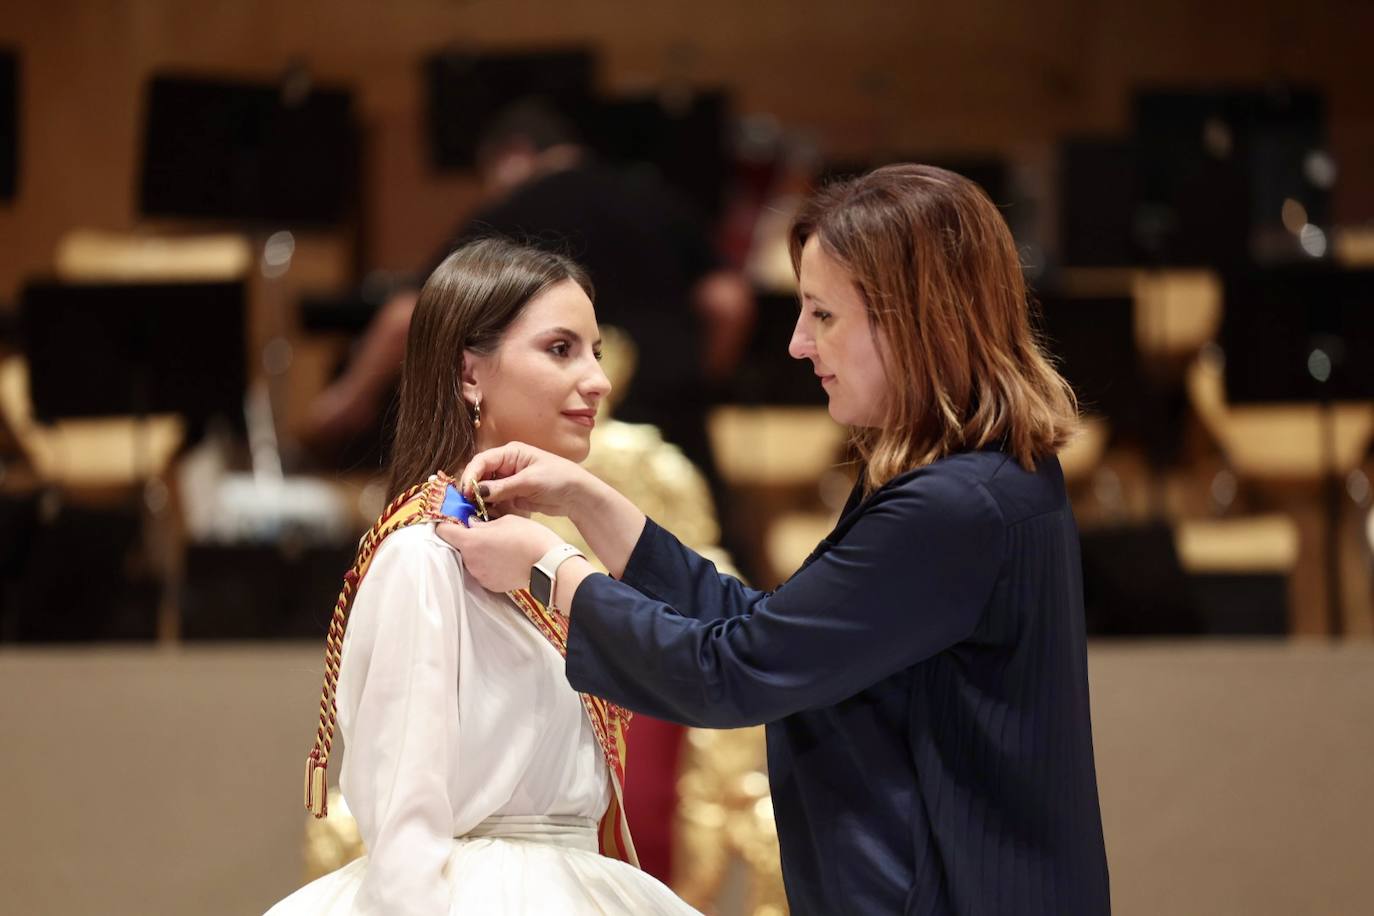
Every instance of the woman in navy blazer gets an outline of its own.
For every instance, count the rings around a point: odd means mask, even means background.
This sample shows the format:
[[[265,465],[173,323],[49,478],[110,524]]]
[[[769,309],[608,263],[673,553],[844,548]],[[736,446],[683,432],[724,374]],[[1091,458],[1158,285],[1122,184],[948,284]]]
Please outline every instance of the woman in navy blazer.
[[[788,581],[772,592],[754,590],[723,574],[578,466],[518,443],[478,455],[464,472],[490,502],[514,513],[471,529],[447,526],[440,532],[463,552],[467,570],[493,591],[526,586],[532,565],[561,544],[549,530],[517,514],[528,510],[569,515],[613,576],[600,575],[579,555],[558,565],[551,599],[571,614],[566,675],[575,688],[662,718],[704,728],[767,724],[769,771],[788,898],[795,913],[1030,914],[1095,916],[1109,912],[1108,878],[1092,749],[1078,537],[1056,454],[1077,425],[1073,394],[1036,345],[1015,244],[995,207],[977,186],[952,172],[900,164],[822,190],[802,209],[790,234],[801,308],[789,352],[814,364],[835,420],[851,427],[862,465],[860,478],[835,528]]]

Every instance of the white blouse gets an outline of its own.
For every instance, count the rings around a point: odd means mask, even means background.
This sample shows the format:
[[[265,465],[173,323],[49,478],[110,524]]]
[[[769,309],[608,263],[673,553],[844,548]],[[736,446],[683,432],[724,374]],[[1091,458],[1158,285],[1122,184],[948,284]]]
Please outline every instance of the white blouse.
[[[437,536],[433,523],[421,523],[391,534],[378,550],[356,596],[344,641],[336,704],[345,747],[340,782],[370,855],[356,904],[361,911],[444,912],[450,895],[443,873],[454,839],[493,815],[571,815],[599,820],[609,801],[608,771],[579,699],[564,677],[564,660],[506,596],[488,592],[466,577],[460,555]]]

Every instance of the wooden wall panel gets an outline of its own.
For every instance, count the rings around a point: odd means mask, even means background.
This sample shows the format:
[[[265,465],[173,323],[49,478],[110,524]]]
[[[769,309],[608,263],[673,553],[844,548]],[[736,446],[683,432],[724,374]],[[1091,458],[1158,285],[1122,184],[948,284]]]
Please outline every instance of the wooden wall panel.
[[[1104,131],[1125,127],[1127,90],[1139,82],[1248,82],[1281,75],[1322,85],[1330,91],[1335,151],[1343,167],[1336,216],[1347,223],[1374,218],[1374,82],[1365,75],[1362,37],[1374,32],[1374,6],[1354,0],[1205,4],[1182,0],[1042,0],[1025,4],[993,0],[957,4],[700,0],[634,5],[612,0],[418,0],[386,5],[360,0],[210,3],[199,0],[9,0],[0,21],[0,43],[18,47],[23,61],[22,183],[18,200],[0,209],[0,303],[12,300],[23,277],[46,268],[60,234],[73,227],[133,228],[141,89],[150,72],[172,67],[257,77],[272,76],[293,59],[303,59],[324,79],[353,82],[368,131],[366,265],[417,268],[474,201],[474,188],[461,176],[433,174],[424,152],[418,60],[427,50],[455,41],[511,46],[590,40],[603,52],[605,83],[614,88],[647,87],[669,77],[733,87],[745,112],[772,112],[786,123],[810,129],[828,149],[847,157],[885,150],[970,150],[1029,155],[1066,131]]]

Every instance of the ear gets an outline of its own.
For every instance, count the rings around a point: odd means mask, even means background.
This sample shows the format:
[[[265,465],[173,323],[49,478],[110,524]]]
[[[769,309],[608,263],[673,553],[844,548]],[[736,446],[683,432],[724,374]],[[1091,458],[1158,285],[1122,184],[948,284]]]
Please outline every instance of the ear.
[[[462,397],[470,404],[476,403],[480,400],[490,373],[490,362],[488,357],[470,350],[464,350],[461,370],[460,385]]]

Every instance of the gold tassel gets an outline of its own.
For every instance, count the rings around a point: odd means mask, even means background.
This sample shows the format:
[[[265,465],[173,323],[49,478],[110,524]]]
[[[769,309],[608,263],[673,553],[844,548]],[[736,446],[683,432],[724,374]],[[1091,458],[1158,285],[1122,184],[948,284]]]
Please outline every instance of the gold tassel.
[[[327,764],[322,762],[312,753],[307,761],[305,795],[305,805],[315,818],[324,818],[327,814]]]

